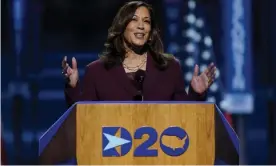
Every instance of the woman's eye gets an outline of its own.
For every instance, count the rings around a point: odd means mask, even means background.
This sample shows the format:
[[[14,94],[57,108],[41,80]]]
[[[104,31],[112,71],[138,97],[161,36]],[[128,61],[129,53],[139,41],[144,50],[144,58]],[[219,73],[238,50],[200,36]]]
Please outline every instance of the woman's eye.
[[[150,23],[150,21],[149,20],[145,20],[146,23]]]

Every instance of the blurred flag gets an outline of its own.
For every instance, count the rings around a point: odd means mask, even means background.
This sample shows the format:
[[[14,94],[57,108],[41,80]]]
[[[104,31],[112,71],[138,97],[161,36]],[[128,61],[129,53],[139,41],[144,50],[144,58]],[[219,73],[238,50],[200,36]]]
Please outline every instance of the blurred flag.
[[[186,4],[187,6],[185,7],[187,12],[184,16],[184,26],[182,34],[186,42],[184,46],[186,52],[188,56],[184,60],[185,67],[184,71],[186,71],[185,76],[186,85],[189,85],[193,70],[193,68],[197,63],[200,67],[200,72],[203,72],[208,66],[212,62],[216,62],[216,61],[213,49],[213,44],[211,36],[209,36],[205,23],[204,18],[197,13],[197,5],[195,0],[189,0]],[[214,102],[219,106],[222,100],[222,96],[224,92],[223,85],[220,76],[220,71],[218,67],[215,82],[211,86],[208,93],[207,101]],[[230,124],[232,125],[232,121],[231,116],[229,113],[224,112],[224,114]]]
[[[207,101],[214,102],[219,106],[223,98],[224,88],[221,80],[219,67],[216,63],[215,55],[214,55],[212,38],[208,33],[205,21],[201,14],[199,13],[201,9],[198,9],[197,4],[195,0],[181,1],[170,1],[166,1],[166,15],[167,19],[168,31],[166,35],[168,48],[167,49],[168,52],[174,54],[181,61],[184,74],[185,83],[186,87],[186,91],[188,92],[188,87],[192,78],[195,64],[198,64],[200,68],[200,72],[204,71],[212,61],[217,65],[217,73],[215,81],[210,88],[208,94]],[[231,114],[224,112],[224,114],[230,124],[232,124]]]

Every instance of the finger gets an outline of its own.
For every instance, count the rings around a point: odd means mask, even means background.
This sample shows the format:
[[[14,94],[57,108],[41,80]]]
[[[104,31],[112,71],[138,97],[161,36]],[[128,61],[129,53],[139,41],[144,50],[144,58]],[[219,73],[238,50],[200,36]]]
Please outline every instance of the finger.
[[[216,67],[213,67],[207,74],[207,75],[209,78],[212,77],[213,73],[214,75],[216,71]]]
[[[212,73],[212,78],[215,78],[216,76],[216,69],[215,67]]]
[[[213,62],[209,64],[208,68],[211,69],[216,66],[215,65]]]
[[[216,68],[214,64],[213,63],[210,65],[209,66],[207,69],[206,71],[205,69],[206,73],[206,74],[209,78],[216,70]]]
[[[67,69],[70,67],[68,63],[66,63],[66,64],[63,68],[62,73],[65,74],[67,73]]]
[[[213,83],[215,80],[215,74],[214,74],[207,78],[208,82],[207,80],[208,83],[208,87],[210,87]]]
[[[207,69],[210,71],[211,69],[215,67],[214,63],[213,62],[209,64]]]
[[[73,70],[70,66],[69,68],[68,66],[66,74],[67,72],[70,76],[73,72]]]
[[[62,61],[62,68],[65,68],[67,63],[67,56],[64,56],[63,60]]]
[[[77,62],[74,56],[72,59],[72,69],[77,69]]]
[[[213,73],[210,77],[210,79],[216,79],[216,73]]]
[[[195,65],[194,72],[193,76],[194,74],[194,76],[198,76],[199,72],[199,66],[197,65]]]
[[[210,80],[208,84],[208,88],[210,88],[214,82],[214,80]]]

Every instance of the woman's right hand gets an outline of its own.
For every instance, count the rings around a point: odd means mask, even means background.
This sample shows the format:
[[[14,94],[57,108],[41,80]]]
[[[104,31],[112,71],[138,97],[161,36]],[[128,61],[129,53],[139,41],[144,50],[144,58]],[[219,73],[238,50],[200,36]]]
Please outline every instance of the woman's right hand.
[[[75,58],[73,56],[72,61],[72,66],[71,68],[67,62],[67,56],[66,56],[63,58],[62,65],[63,72],[62,72],[64,76],[65,77],[69,79],[69,84],[72,88],[76,87],[77,83],[79,79],[79,75],[77,67],[77,62]]]

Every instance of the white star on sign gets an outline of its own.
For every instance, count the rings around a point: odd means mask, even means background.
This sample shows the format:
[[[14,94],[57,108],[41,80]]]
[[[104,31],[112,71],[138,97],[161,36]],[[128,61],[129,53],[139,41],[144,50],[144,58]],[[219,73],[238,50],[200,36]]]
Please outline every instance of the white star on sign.
[[[108,139],[109,143],[105,146],[104,151],[110,149],[111,149],[115,147],[123,145],[131,142],[131,141],[118,137],[114,136],[109,134],[103,133],[106,138]]]

